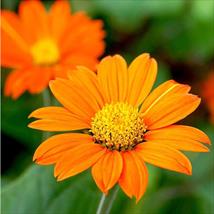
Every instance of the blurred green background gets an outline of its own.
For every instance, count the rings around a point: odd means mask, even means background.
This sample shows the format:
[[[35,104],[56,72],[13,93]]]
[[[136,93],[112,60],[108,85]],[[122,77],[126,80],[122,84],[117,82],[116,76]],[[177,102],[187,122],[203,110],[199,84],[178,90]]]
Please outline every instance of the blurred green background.
[[[84,0],[71,0],[72,11],[85,10],[91,17],[102,19],[107,33],[106,39],[107,47],[104,55],[119,53],[125,57],[129,62],[142,52],[148,52],[159,62],[159,71],[156,86],[162,82],[172,78],[181,83],[191,84],[193,93],[201,95],[202,91],[201,84],[214,66],[214,0],[208,0]],[[36,148],[42,142],[42,133],[31,129],[27,128],[28,121],[27,117],[31,111],[43,105],[41,95],[30,95],[26,93],[15,101],[2,95],[2,122],[1,126],[2,138],[2,213],[9,214],[56,214],[95,213],[101,194],[90,176],[90,171],[84,172],[65,181],[57,183],[53,176],[53,167],[36,166],[32,161],[32,156]],[[149,166],[149,185],[143,198],[136,206],[135,199],[130,200],[121,190],[114,204],[111,213],[138,214],[142,213],[149,214],[181,213],[208,214],[214,213],[214,158],[212,148],[210,153],[186,153],[193,165],[193,176],[188,176]],[[214,127],[209,122],[210,115],[206,104],[203,100],[199,109],[181,123],[197,127],[206,132],[214,143]],[[17,11],[19,0],[2,0],[2,8]],[[2,90],[9,70],[2,68]],[[47,7],[54,1],[44,1]]]

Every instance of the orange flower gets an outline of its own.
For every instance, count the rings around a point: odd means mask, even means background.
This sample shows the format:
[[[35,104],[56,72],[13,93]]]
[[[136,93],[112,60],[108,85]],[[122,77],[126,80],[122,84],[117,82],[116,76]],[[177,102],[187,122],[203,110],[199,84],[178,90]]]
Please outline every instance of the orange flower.
[[[77,68],[77,72],[69,73],[69,80],[59,79],[50,82],[50,90],[64,107],[47,107],[36,110],[29,116],[40,119],[28,124],[31,128],[48,131],[70,131],[79,130],[83,133],[66,133],[53,136],[41,144],[34,154],[33,160],[42,165],[55,164],[55,175],[59,181],[75,175],[91,167],[94,180],[103,193],[107,193],[117,182],[129,197],[135,196],[139,200],[145,192],[148,180],[148,175],[145,162],[167,169],[190,175],[192,171],[191,164],[187,157],[178,150],[198,152],[207,152],[208,148],[201,143],[210,144],[209,138],[201,131],[192,127],[173,124],[187,116],[197,108],[201,99],[189,93],[190,87],[171,80],[162,84],[150,93],[152,87],[156,77],[157,69],[157,62],[147,54],[142,54],[134,60],[128,68],[124,59],[118,55],[105,57],[97,67],[97,76],[90,70],[81,66]]]
[[[65,77],[69,69],[73,69],[77,65],[84,65],[94,70],[97,63],[97,58],[104,52],[104,32],[102,29],[102,22],[99,20],[93,21],[81,11],[71,15],[69,1],[65,0],[55,1],[47,13],[41,2],[36,0],[30,0],[28,1],[22,1],[19,6],[19,16],[12,12],[5,10],[1,11],[1,25],[2,47],[2,56],[1,65],[15,69],[9,76],[6,82],[5,91],[5,95],[10,95],[14,98],[19,97],[23,92],[27,90],[31,93],[38,93],[48,86],[49,80],[59,77]]]
[[[202,95],[204,98],[206,102],[209,109],[211,118],[211,121],[214,125],[214,71],[211,71],[207,79],[204,81],[202,89]]]

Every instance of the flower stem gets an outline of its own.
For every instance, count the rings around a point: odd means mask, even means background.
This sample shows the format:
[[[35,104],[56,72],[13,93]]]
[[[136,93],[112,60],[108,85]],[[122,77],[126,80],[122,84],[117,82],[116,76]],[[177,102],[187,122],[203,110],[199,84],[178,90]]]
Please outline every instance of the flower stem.
[[[45,89],[42,93],[43,106],[44,106],[46,107],[51,105],[51,98],[50,91],[47,89]],[[42,140],[44,140],[51,136],[50,132],[43,132],[42,136]]]
[[[45,89],[42,93],[43,105],[46,106],[50,106],[51,104],[51,100],[50,91],[47,89]]]
[[[112,192],[109,193],[107,197],[105,194],[103,194],[99,203],[98,208],[96,212],[96,214],[109,214],[112,207],[114,201],[118,192],[119,188],[119,186],[115,187],[112,191]]]

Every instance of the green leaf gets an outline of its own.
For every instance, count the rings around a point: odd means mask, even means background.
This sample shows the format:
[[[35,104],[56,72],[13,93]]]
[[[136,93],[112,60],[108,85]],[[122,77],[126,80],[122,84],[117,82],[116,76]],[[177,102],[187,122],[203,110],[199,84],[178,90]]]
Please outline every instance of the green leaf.
[[[9,97],[2,97],[2,103],[4,103],[4,105],[2,105],[2,132],[12,137],[17,140],[21,143],[25,144],[28,148],[35,149],[37,145],[41,142],[41,132],[37,131],[34,130],[27,127],[30,121],[28,118],[28,116],[31,112],[37,108],[42,106],[42,101],[40,96],[38,95],[29,95],[25,94],[18,99],[17,100],[13,100]]]
[[[53,175],[53,167],[36,166],[32,166],[21,176],[18,179],[3,187],[2,192],[2,213],[5,214],[15,213],[26,214],[32,213],[55,214],[62,213],[60,214],[81,213],[95,213],[102,194],[95,184],[91,176],[89,171],[80,174],[62,182],[56,182],[56,181]],[[113,205],[112,213],[117,213],[119,212],[133,209],[137,211],[140,211],[142,207],[141,201],[137,207],[134,199],[130,199],[120,190],[116,200]],[[149,187],[147,189],[148,192],[157,186],[153,184],[157,181],[157,171],[154,169],[149,169],[150,177]],[[117,205],[121,204],[121,206]]]
[[[33,166],[28,169],[23,175],[13,182],[2,189],[2,214],[17,213],[23,214],[36,213],[48,213],[53,214],[64,213],[62,214],[71,213],[84,213],[87,209],[87,213],[94,213],[97,207],[101,194],[98,189],[93,182],[91,177],[88,172],[83,173],[79,175],[73,177],[63,182],[57,182],[53,176],[53,171],[52,167]]]

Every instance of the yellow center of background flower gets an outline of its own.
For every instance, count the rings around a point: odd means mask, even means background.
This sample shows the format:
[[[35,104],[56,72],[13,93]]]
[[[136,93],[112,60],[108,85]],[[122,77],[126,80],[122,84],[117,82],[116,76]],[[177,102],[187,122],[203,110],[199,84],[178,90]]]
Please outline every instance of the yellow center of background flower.
[[[40,65],[46,66],[56,64],[59,59],[60,55],[59,50],[56,43],[52,39],[46,38],[47,39],[42,39],[36,42],[31,48],[31,52],[35,64]]]
[[[95,116],[92,120],[92,124],[91,131],[95,140],[95,142],[103,145],[110,149],[114,149],[122,151],[133,149],[135,145],[143,141],[143,136],[146,130],[146,127],[142,119],[139,114],[138,109],[126,103],[117,103],[113,104],[107,104],[98,112],[97,112]]]

